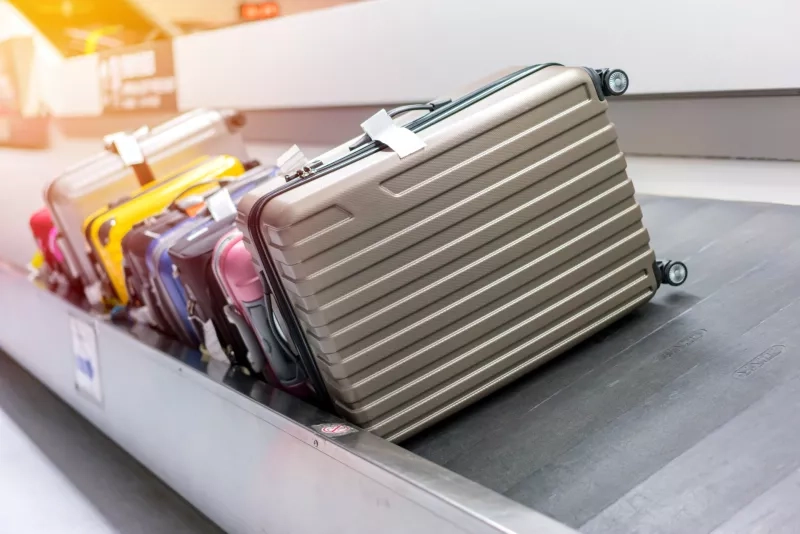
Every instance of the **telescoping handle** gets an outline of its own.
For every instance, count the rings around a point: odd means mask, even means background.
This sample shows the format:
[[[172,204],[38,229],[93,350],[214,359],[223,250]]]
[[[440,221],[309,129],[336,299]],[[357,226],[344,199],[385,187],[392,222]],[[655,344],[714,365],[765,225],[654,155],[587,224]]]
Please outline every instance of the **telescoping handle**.
[[[389,111],[388,114],[392,119],[402,114],[414,111],[425,111],[432,112],[439,108],[452,102],[452,99],[448,98],[444,98],[425,103],[419,103],[400,106]],[[351,151],[356,149],[363,145],[372,141],[368,134],[365,133],[349,147]]]
[[[125,165],[131,168],[134,172],[141,186],[143,186],[155,181],[155,176],[149,164],[147,163],[140,145],[138,141],[149,132],[149,128],[145,126],[131,133],[125,132],[120,132],[108,135],[103,138],[106,150],[119,155]]]

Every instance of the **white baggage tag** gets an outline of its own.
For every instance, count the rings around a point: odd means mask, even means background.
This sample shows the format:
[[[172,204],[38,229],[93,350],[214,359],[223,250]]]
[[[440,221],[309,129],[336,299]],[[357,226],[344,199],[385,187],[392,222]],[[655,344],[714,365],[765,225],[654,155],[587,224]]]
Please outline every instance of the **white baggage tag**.
[[[138,308],[133,308],[129,310],[129,314],[132,320],[137,323],[155,325],[156,323],[153,318],[147,306],[143,306]]]
[[[397,126],[384,108],[361,124],[363,130],[372,140],[382,142],[395,152],[396,152],[401,159],[416,152],[425,148],[426,144],[420,137],[406,128]]]
[[[99,282],[95,282],[85,287],[85,294],[89,303],[96,306],[100,304],[103,301],[101,283]]]
[[[296,143],[280,156],[276,159],[276,164],[279,169],[279,174],[290,174],[300,169],[308,163],[308,159],[299,148]]]
[[[237,208],[230,195],[230,193],[227,188],[223,188],[211,195],[206,200],[206,204],[211,215],[216,222],[237,214]]]
[[[216,330],[211,320],[209,320],[203,323],[203,328],[204,346],[208,354],[215,360],[223,362],[228,362],[229,360],[217,336]]]
[[[136,138],[128,134],[113,134],[105,139],[106,143],[113,147],[126,166],[131,166],[144,163],[144,156],[138,141]]]

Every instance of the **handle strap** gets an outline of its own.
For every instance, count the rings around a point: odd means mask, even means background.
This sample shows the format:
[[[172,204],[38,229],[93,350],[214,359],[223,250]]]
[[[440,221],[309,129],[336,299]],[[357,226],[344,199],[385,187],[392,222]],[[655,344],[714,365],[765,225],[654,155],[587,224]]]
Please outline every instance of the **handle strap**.
[[[105,148],[113,153],[119,155],[125,165],[131,168],[136,176],[141,186],[144,186],[156,180],[155,176],[150,166],[147,162],[145,158],[138,139],[144,136],[143,132],[137,131],[132,134],[121,132],[109,135],[104,138]]]

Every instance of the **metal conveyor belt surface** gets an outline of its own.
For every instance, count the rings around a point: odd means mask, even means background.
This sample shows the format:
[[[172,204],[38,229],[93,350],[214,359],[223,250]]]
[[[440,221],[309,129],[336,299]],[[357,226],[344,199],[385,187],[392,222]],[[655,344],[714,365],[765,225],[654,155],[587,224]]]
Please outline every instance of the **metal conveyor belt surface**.
[[[663,287],[653,301],[625,319],[537,371],[404,444],[410,450],[543,513],[588,533],[651,532],[752,532],[756,526],[766,532],[794,532],[800,522],[797,494],[800,490],[800,357],[800,209],[788,206],[642,196],[640,200],[658,257],[687,261],[690,279],[680,288]]]

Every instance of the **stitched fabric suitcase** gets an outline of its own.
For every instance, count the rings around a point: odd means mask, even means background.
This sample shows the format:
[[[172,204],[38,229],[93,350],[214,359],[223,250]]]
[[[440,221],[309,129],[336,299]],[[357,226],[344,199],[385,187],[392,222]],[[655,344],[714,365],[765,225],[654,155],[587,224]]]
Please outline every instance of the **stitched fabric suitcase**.
[[[191,224],[193,219],[180,209],[172,209],[149,221],[145,221],[129,232],[122,240],[124,274],[129,297],[128,308],[144,308],[148,323],[163,333],[190,346],[196,347],[199,341],[188,318],[184,321],[185,312],[181,315],[156,282],[153,273],[161,274],[159,269],[153,265],[153,251],[165,242],[173,232],[180,232],[181,228]]]
[[[175,275],[175,267],[168,253],[169,249],[181,241],[184,237],[202,235],[216,222],[206,208],[191,217],[182,210],[174,209],[143,223],[129,233],[123,240],[123,252],[127,269],[126,276],[128,287],[137,297],[133,305],[147,307],[153,326],[180,339],[194,347],[198,346],[200,339],[187,313],[187,299],[182,285]],[[225,186],[234,201],[238,201],[243,195],[264,181],[275,176],[275,168],[258,166],[248,171],[237,180]],[[230,220],[226,223],[230,228]]]
[[[247,160],[247,154],[240,130],[244,123],[243,115],[235,112],[199,109],[182,115],[152,129],[139,131],[129,136],[116,136],[107,138],[107,150],[68,169],[49,184],[45,191],[45,201],[53,216],[54,221],[64,237],[64,254],[75,271],[74,275],[88,285],[97,282],[97,275],[87,253],[87,246],[82,230],[84,222],[88,216],[107,205],[135,192],[142,186],[196,160],[200,156],[230,155],[243,161]]]
[[[128,298],[122,265],[122,239],[133,226],[167,208],[184,194],[195,194],[218,187],[219,180],[239,176],[245,172],[244,165],[236,158],[228,155],[211,158],[200,158],[200,162],[188,170],[183,170],[173,176],[144,186],[141,191],[131,197],[122,200],[89,216],[84,225],[84,233],[90,246],[91,256],[97,267],[98,275],[104,283],[105,296],[126,305]]]
[[[390,440],[403,439],[464,407],[550,359],[649,300],[659,286],[660,276],[613,125],[608,119],[606,95],[624,91],[628,78],[620,71],[599,71],[548,64],[525,68],[461,96],[398,110],[429,109],[402,128],[402,140],[417,145],[410,153],[392,137],[395,150],[368,138],[353,145],[349,155],[326,165],[313,162],[286,178],[290,181],[279,190],[256,189],[239,203],[239,226],[286,323],[300,359],[317,385],[321,383],[338,411],[348,419]],[[395,132],[403,117],[378,133]]]
[[[277,332],[271,299],[266,295],[261,281],[253,264],[252,257],[242,241],[242,234],[238,229],[234,229],[222,238],[220,248],[214,257],[213,268],[216,278],[223,290],[228,302],[224,310],[229,322],[235,326],[247,347],[251,363],[256,368],[253,355],[259,355],[260,365],[269,381],[299,396],[307,396],[306,377],[292,355],[292,350],[285,341]]]

